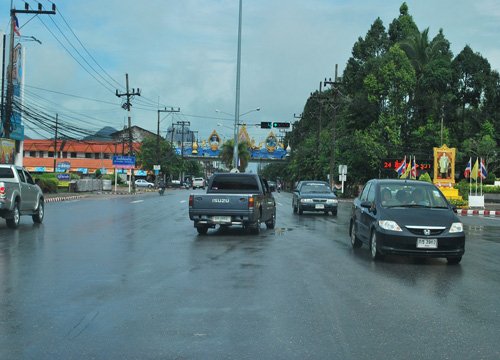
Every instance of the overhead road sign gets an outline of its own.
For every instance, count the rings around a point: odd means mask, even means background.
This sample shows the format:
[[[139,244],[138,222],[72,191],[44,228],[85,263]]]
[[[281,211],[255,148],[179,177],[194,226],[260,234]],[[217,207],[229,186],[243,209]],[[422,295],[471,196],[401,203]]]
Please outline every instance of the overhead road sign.
[[[261,122],[261,128],[265,129],[278,128],[289,128],[290,126],[290,122]]]

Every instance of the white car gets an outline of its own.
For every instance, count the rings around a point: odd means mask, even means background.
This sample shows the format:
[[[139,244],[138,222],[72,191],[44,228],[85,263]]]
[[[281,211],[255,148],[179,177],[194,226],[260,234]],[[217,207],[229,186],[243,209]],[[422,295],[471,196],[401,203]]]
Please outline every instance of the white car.
[[[205,189],[205,181],[204,179],[200,177],[201,178],[194,178],[192,182],[192,187],[193,189],[200,188]]]
[[[147,181],[143,179],[139,179],[135,181],[135,186],[138,187],[146,187],[151,188],[155,186],[155,184]]]

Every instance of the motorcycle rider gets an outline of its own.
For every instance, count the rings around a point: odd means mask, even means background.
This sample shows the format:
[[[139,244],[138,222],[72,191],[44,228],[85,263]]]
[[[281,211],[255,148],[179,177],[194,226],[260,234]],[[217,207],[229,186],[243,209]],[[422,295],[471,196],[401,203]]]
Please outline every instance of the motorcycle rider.
[[[165,187],[165,185],[162,179],[161,179],[158,184],[159,190],[160,195],[163,195]]]

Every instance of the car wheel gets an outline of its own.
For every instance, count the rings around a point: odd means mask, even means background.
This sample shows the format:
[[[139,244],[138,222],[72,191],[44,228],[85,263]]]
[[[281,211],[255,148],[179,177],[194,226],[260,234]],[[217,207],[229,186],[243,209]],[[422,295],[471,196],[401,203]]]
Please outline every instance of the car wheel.
[[[250,229],[252,234],[256,234],[256,235],[260,234],[261,223],[259,218],[255,223],[251,225]]]
[[[337,215],[337,209],[333,210],[332,211],[332,215],[335,216]]]
[[[6,219],[6,223],[9,228],[14,229],[18,228],[20,222],[20,218],[19,203],[16,201],[14,205],[14,207],[12,217],[11,219]]]
[[[203,226],[201,227],[197,227],[198,234],[203,235],[207,234],[208,228],[209,227]]]
[[[297,213],[298,209],[297,211],[297,206],[294,205],[296,204],[292,203],[293,213],[296,214],[297,214]]]
[[[273,229],[275,228],[276,218],[276,210],[275,208],[272,217],[272,219],[266,222],[266,227],[269,229]]]
[[[371,237],[370,247],[372,260],[376,261],[378,260],[382,260],[384,256],[379,252],[378,248],[376,232],[374,231],[373,230]]]
[[[298,206],[298,214],[301,215],[303,214],[303,211],[301,207],[300,206],[299,204]]]
[[[356,234],[355,224],[354,221],[351,224],[351,229],[350,233],[351,237],[351,244],[353,248],[358,248],[362,246],[362,244],[361,240],[359,240]]]
[[[40,198],[39,203],[37,210],[37,213],[32,216],[34,223],[42,223],[44,216],[44,200]]]
[[[448,264],[452,265],[456,265],[456,264],[460,263],[460,262],[462,258],[463,257],[449,257],[451,258],[447,258]]]
[[[152,187],[152,185],[148,185],[148,188],[151,189]]]

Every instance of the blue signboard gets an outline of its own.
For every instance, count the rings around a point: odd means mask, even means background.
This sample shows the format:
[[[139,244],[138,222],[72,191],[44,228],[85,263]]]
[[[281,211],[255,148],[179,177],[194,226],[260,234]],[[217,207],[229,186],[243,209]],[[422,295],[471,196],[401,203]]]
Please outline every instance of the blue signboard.
[[[70,174],[57,174],[57,179],[60,181],[70,181]]]
[[[83,174],[87,174],[88,170],[87,168],[77,168],[77,169],[78,172],[82,172]]]
[[[117,168],[134,168],[135,166],[135,157],[123,156],[113,156],[113,166]]]
[[[57,163],[56,168],[58,172],[61,171],[70,170],[71,166],[70,162],[59,162],[61,163]]]

